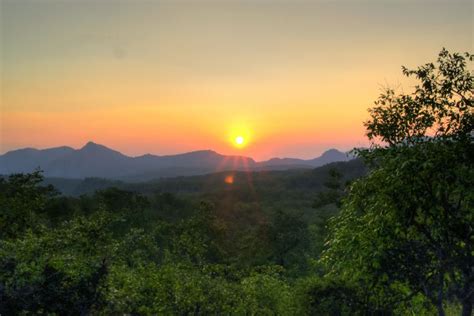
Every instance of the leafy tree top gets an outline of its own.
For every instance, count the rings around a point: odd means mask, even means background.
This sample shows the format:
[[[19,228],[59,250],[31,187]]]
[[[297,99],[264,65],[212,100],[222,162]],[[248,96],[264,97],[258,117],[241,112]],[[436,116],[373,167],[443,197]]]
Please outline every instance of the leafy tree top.
[[[452,54],[445,49],[441,50],[436,63],[428,63],[413,70],[402,67],[403,73],[408,77],[416,77],[420,82],[415,88],[414,92],[410,94],[396,94],[393,89],[388,89],[380,95],[373,108],[369,109],[371,118],[364,124],[367,129],[367,136],[372,142],[381,141],[390,146],[404,144],[411,145],[420,142],[436,139],[471,139],[474,128],[474,92],[473,88],[474,78],[473,72],[468,70],[468,63],[474,61],[474,55],[468,53],[460,54],[456,53]]]

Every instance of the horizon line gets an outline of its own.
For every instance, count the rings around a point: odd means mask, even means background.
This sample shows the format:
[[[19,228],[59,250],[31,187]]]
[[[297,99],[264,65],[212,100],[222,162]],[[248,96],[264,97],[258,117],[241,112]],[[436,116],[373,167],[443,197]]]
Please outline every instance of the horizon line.
[[[90,144],[104,147],[109,150],[117,152],[129,158],[137,158],[149,155],[151,156],[160,157],[175,156],[192,153],[209,151],[223,156],[236,157],[242,157],[251,159],[257,162],[263,162],[268,161],[274,159],[291,159],[306,160],[310,160],[321,157],[325,153],[332,150],[336,150],[347,155],[349,155],[352,150],[360,147],[353,147],[349,150],[341,150],[337,148],[333,147],[329,147],[321,152],[322,153],[311,158],[289,157],[273,156],[268,159],[261,160],[257,160],[250,156],[242,155],[228,154],[224,154],[215,150],[209,148],[207,149],[192,150],[184,152],[180,152],[171,154],[154,154],[150,152],[134,156],[126,154],[120,151],[107,146],[108,145],[101,144],[91,140],[88,140],[82,147],[76,148],[66,145],[62,145],[50,147],[42,148],[28,147],[24,147],[8,150],[1,153],[0,152],[0,156],[3,156],[8,153],[23,150],[34,150],[41,151],[60,148],[68,148],[72,149],[76,151],[80,150],[84,148]]]

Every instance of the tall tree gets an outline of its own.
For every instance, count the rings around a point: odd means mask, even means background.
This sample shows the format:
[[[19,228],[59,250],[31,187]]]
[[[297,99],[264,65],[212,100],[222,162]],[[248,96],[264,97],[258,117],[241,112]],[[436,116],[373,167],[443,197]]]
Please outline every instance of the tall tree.
[[[371,118],[366,124],[368,137],[372,142],[371,148],[358,152],[373,168],[366,177],[355,182],[343,204],[341,215],[332,222],[332,232],[324,258],[332,272],[342,272],[354,278],[361,278],[374,285],[397,290],[404,295],[407,300],[421,293],[436,306],[439,315],[444,315],[444,305],[448,300],[456,298],[462,305],[462,315],[471,315],[474,296],[474,256],[474,150],[473,139],[474,121],[473,76],[466,66],[474,57],[469,54],[451,54],[444,48],[440,53],[436,63],[428,63],[414,70],[403,69],[404,75],[416,77],[420,82],[412,94],[397,94],[390,89],[381,95],[370,112]]]

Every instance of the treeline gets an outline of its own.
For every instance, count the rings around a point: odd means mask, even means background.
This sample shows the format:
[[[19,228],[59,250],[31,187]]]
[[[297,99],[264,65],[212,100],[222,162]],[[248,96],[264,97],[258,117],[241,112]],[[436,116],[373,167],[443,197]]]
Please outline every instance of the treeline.
[[[136,184],[134,188],[109,188],[76,197],[59,195],[53,186],[45,186],[40,172],[14,175],[0,179],[0,315],[32,314],[82,315],[87,314],[182,315],[232,314],[243,315],[392,315],[472,314],[474,270],[474,147],[473,138],[474,122],[473,77],[466,64],[474,59],[472,55],[451,54],[442,50],[436,64],[430,63],[404,73],[421,81],[412,94],[397,94],[392,89],[383,93],[370,112],[370,120],[365,123],[372,146],[357,153],[369,168],[367,175],[354,180],[359,171],[345,169],[346,163],[297,175],[281,173],[279,179],[241,173],[228,185],[220,178],[185,178],[156,183]],[[210,189],[180,192],[179,187],[193,188],[198,184]],[[174,185],[174,192],[165,192]]]
[[[307,298],[307,287],[328,286],[305,276],[311,276],[320,269],[316,260],[323,241],[318,229],[324,226],[325,218],[315,225],[307,225],[300,213],[276,211],[272,214],[266,214],[253,208],[253,204],[242,203],[238,214],[220,214],[212,204],[167,193],[147,195],[112,188],[76,198],[60,196],[52,186],[41,186],[42,177],[40,171],[32,174],[13,175],[0,181],[1,232],[0,252],[1,308],[0,313],[8,315],[25,313],[92,314],[126,313],[137,314],[298,314],[312,308]]]

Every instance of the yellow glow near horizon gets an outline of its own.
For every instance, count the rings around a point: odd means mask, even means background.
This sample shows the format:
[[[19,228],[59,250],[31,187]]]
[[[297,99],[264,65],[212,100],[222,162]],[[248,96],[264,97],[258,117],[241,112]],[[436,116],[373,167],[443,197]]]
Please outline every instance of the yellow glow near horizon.
[[[0,1],[2,14],[0,61],[0,154],[23,147],[46,148],[67,145],[78,149],[91,140],[133,156],[147,154],[168,155],[210,148],[222,154],[249,156],[259,161],[279,157],[313,158],[328,148],[347,150],[368,145],[363,124],[368,118],[367,109],[379,95],[380,86],[396,87],[400,85],[410,91],[415,82],[402,80],[401,65],[412,68],[433,60],[443,45],[453,53],[471,50],[472,32],[458,32],[472,28],[472,4],[466,0],[434,1],[428,6],[422,1],[392,1],[389,9],[384,1],[335,1],[329,5],[324,1],[121,1],[119,5],[111,1]],[[242,145],[235,141],[240,135],[243,139]],[[395,12],[405,12],[402,20]],[[439,27],[442,32],[431,32]],[[351,50],[345,49],[351,42]]]

